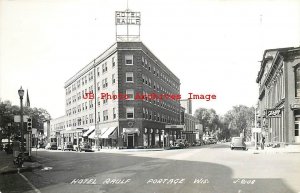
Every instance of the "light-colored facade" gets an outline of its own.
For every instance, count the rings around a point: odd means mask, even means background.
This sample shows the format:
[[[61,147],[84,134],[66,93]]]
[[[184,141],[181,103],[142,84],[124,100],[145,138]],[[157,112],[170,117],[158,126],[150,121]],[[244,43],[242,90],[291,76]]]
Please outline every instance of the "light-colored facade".
[[[154,147],[166,144],[174,135],[177,139],[181,133],[179,129],[165,130],[165,125],[169,124],[174,125],[179,124],[180,120],[180,104],[179,100],[167,99],[151,99],[151,94],[170,96],[180,95],[180,80],[141,42],[117,42],[68,80],[65,84],[66,96],[65,100],[66,106],[65,127],[69,127],[71,131],[79,131],[79,137],[84,141],[89,138],[94,140],[97,145],[106,146],[112,146],[132,148],[141,147]],[[93,97],[88,98],[87,93],[93,93]],[[142,95],[147,96],[143,99],[137,97]],[[61,131],[61,137],[65,138],[64,133]],[[126,101],[123,96],[130,96]],[[112,97],[117,95],[118,99]]]
[[[182,99],[184,100],[180,100],[180,102],[181,106],[185,109],[185,113],[192,115],[192,100],[190,99]]]
[[[261,68],[258,74],[256,81],[259,85],[259,90],[258,113],[259,111],[258,127],[262,127],[262,133],[265,135],[267,142],[292,143],[299,143],[300,141],[299,135],[300,115],[300,47],[295,48],[284,48],[265,50],[261,64]]]
[[[191,144],[198,142],[201,138],[200,133],[202,134],[202,132],[198,129],[200,123],[198,119],[192,115],[192,100],[190,99],[183,99],[181,100],[180,100],[182,115],[183,119],[182,124],[184,124],[184,129],[182,132],[183,137]]]
[[[57,142],[57,143],[60,147],[62,144],[60,133],[63,131],[70,129],[71,128],[67,128],[66,117],[67,116],[62,116],[55,119],[50,120],[50,130],[48,140],[49,144],[51,142]]]

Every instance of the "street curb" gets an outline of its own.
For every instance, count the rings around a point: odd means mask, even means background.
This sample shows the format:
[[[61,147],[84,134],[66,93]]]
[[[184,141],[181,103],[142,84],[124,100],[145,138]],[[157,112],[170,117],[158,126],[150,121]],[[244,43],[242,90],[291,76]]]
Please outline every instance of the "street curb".
[[[254,154],[280,154],[285,153],[283,154],[290,153],[300,153],[300,151],[280,151],[270,150],[272,151],[264,150],[250,150],[249,153]]]
[[[19,170],[20,173],[25,172],[31,171],[35,169],[39,169],[42,168],[42,165],[37,162],[39,164],[36,166],[25,167],[19,168],[14,168],[9,170],[3,171],[0,172],[1,175],[12,174],[18,173]]]

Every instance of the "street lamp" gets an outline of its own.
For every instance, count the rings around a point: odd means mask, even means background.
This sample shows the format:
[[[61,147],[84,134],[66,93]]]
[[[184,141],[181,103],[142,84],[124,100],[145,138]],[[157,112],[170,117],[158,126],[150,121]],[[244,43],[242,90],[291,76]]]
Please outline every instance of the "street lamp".
[[[24,144],[23,143],[24,139],[23,132],[23,104],[22,100],[23,102],[24,90],[22,89],[22,85],[21,87],[18,91],[18,92],[20,99],[20,114],[21,124],[20,128],[21,140],[21,149],[20,151],[23,156],[22,152],[23,154],[23,148]]]

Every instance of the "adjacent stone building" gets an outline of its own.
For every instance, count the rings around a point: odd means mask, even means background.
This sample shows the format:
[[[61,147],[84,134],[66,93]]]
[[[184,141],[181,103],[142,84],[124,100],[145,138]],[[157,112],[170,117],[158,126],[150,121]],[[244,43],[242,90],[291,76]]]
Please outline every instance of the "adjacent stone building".
[[[300,121],[300,47],[290,47],[286,48],[270,49],[264,52],[261,63],[261,67],[256,80],[259,85],[258,117],[259,127],[262,127],[262,134],[266,136],[267,142],[292,143],[300,143],[299,129]]]

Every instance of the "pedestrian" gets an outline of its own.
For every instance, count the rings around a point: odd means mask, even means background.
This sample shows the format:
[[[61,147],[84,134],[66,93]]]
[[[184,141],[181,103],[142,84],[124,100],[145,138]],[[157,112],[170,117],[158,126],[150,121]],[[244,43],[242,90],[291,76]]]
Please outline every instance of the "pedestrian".
[[[261,143],[261,149],[264,150],[265,138],[262,134]]]

